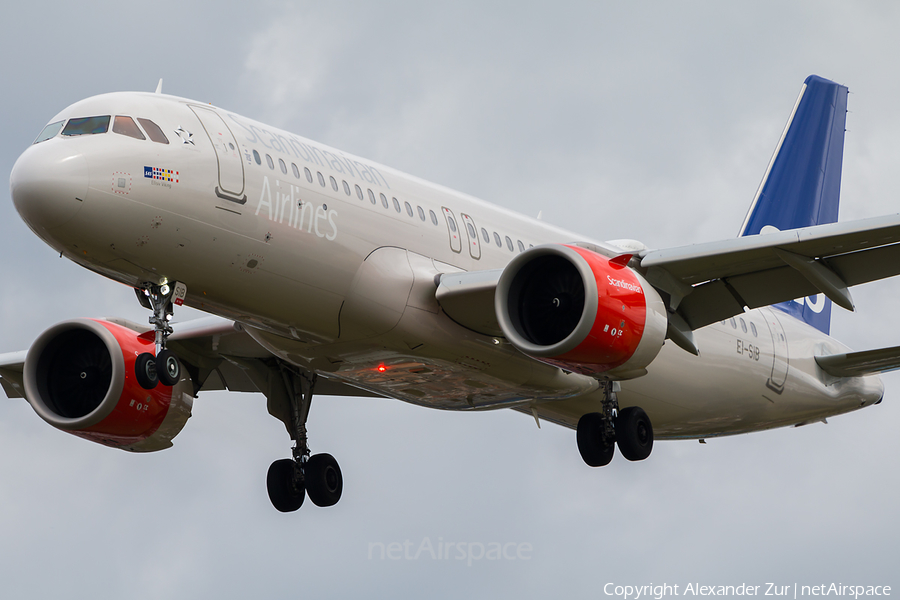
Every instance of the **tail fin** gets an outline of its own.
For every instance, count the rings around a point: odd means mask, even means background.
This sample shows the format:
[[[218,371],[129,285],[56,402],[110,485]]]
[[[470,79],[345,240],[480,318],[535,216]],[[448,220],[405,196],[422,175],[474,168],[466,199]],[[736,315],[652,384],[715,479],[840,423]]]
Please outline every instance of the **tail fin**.
[[[785,230],[836,222],[838,217],[843,149],[848,89],[831,81],[812,75],[805,80],[795,106],[740,231],[739,236],[753,235],[776,230]],[[804,321],[827,334],[830,328],[831,300],[821,294],[814,296],[774,305],[778,308]]]

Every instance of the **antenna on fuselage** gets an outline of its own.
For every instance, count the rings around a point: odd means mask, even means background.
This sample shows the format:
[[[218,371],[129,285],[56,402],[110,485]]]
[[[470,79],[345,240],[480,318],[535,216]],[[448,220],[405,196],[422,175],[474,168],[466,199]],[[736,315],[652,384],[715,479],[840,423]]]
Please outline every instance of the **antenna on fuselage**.
[[[161,77],[156,88],[155,93],[157,94],[161,94],[162,92],[162,88],[163,80]]]

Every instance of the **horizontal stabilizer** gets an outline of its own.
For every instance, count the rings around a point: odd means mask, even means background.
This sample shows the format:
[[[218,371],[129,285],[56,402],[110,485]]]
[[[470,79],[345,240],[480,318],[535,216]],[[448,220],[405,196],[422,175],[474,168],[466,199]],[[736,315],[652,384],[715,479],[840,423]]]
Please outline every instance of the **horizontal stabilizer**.
[[[816,362],[826,373],[838,377],[857,377],[900,369],[900,346],[857,352],[815,357]]]

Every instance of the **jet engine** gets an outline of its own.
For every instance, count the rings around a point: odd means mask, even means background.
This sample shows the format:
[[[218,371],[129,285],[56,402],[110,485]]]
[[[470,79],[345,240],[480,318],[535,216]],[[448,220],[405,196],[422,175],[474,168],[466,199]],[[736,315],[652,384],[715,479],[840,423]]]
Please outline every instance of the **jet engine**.
[[[586,375],[602,375],[617,379],[626,379],[646,374],[646,368],[660,351],[666,336],[667,320],[665,307],[657,291],[637,272],[627,266],[629,256],[610,258],[577,246],[553,244],[538,246],[516,256],[504,270],[497,285],[495,296],[495,311],[501,328],[508,340],[520,351],[543,362]]]
[[[193,397],[190,379],[183,378],[174,386],[157,385],[152,391],[138,385],[134,365],[138,356],[156,350],[151,331],[149,336],[105,320],[75,319],[57,324],[41,334],[28,351],[23,372],[26,397],[39,416],[54,427],[98,443],[135,452],[155,451],[170,447],[172,439],[180,432],[191,413]]]

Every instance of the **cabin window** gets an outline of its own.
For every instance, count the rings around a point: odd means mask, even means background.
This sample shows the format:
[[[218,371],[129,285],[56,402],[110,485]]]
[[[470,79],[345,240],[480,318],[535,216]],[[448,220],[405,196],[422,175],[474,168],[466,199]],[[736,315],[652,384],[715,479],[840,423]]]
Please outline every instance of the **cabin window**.
[[[389,202],[386,197],[383,193],[379,194],[381,202],[384,208],[387,209],[389,208]]]
[[[58,134],[62,127],[65,121],[59,121],[54,123],[48,124],[42,131],[32,144],[36,144],[45,141],[54,137]]]
[[[253,152],[253,156],[257,165],[261,165],[261,157],[258,151],[254,149]]]
[[[351,190],[349,184],[345,181],[347,180],[342,180],[343,188],[345,192],[346,195],[350,196],[351,194]]]
[[[433,210],[429,210],[430,217],[433,224],[436,226],[439,224],[438,218]]]
[[[71,119],[62,131],[62,135],[69,136],[88,135],[106,133],[109,126],[110,116],[96,116],[92,117]]]
[[[417,212],[420,218],[420,220],[424,222],[426,218],[423,208],[421,206],[417,206]]]
[[[294,163],[291,163],[291,166],[294,177],[298,179],[300,178],[300,174],[298,166]]]
[[[149,138],[154,142],[164,144],[169,144],[169,142],[162,130],[156,123],[148,119],[138,117],[137,120],[140,125],[144,130]]]
[[[733,317],[730,319],[730,323],[733,329],[736,329],[737,327],[735,319]]]
[[[498,233],[494,231],[493,236],[496,246],[502,248],[502,242],[500,237]]]
[[[472,223],[471,223],[466,222],[468,232],[470,239],[477,239],[477,233]]]
[[[448,222],[450,229],[452,233],[456,233],[457,231],[457,226],[453,217],[448,215]]]
[[[374,193],[371,189],[367,189],[368,194],[370,201],[373,205],[377,204],[377,201]]]
[[[406,201],[405,203],[404,201],[405,207],[409,217],[413,217],[414,213],[412,207],[408,201]]]
[[[525,251],[525,248],[523,243],[521,240],[517,240],[517,245],[520,253]]]
[[[317,171],[317,175],[318,181],[321,186],[321,187],[325,187],[326,185],[324,177],[322,173]]]
[[[739,319],[741,327],[743,333],[747,333],[747,327],[746,323],[743,318],[741,318]]]
[[[510,237],[505,235],[505,239],[507,247],[509,251],[514,251],[514,248],[513,243]]]
[[[485,243],[490,243],[490,236],[486,229],[482,227],[481,229],[482,239],[483,237]]]
[[[392,199],[393,205],[396,211],[396,212],[400,213],[402,210],[399,202],[397,198],[393,197]]]
[[[269,154],[266,154],[266,160],[267,164],[270,169],[274,170],[274,162],[272,158]]]
[[[313,183],[313,178],[310,170],[306,167],[304,167],[304,171],[306,178],[309,183]]]
[[[278,160],[279,166],[283,174],[287,174],[287,169],[286,164],[283,159],[279,158]]]
[[[336,179],[332,176],[329,177],[333,191],[337,192],[339,189]]]
[[[355,183],[355,189],[359,200],[364,200],[364,196],[362,191],[359,185]]]
[[[754,337],[758,337],[758,334],[757,329],[754,323],[752,322],[750,322],[750,326],[752,334]]]
[[[146,139],[132,118],[127,116],[116,116],[113,123],[113,132],[140,140],[144,140]]]

